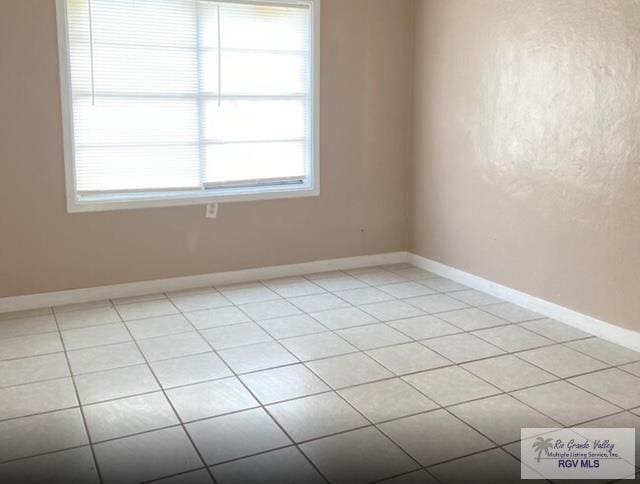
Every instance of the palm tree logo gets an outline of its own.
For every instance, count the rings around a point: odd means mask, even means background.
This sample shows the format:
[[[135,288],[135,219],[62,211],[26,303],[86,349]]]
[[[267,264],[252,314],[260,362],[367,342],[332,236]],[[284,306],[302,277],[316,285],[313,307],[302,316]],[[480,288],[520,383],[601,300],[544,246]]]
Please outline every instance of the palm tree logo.
[[[544,439],[541,437],[537,437],[535,442],[533,443],[532,447],[538,454],[536,459],[538,463],[540,463],[541,457],[542,452],[552,448],[552,438]]]

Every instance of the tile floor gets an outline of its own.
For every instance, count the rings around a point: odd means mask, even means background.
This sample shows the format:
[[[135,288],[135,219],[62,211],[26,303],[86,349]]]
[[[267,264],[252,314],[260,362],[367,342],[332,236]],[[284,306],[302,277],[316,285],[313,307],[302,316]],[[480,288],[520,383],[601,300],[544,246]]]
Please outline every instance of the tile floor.
[[[515,482],[519,480],[518,444],[521,427],[596,426],[635,426],[640,431],[640,354],[598,339],[583,332],[417,268],[402,264],[166,294],[161,294],[0,315],[0,482],[120,483],[157,481],[168,483],[346,483]]]

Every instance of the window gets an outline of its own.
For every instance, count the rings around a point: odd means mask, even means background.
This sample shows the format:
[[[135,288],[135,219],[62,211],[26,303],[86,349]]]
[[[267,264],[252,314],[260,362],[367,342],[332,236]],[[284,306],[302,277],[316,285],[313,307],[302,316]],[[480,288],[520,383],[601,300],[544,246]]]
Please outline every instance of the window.
[[[314,195],[318,193],[317,106],[319,0],[225,0],[57,0],[69,211],[102,210]]]

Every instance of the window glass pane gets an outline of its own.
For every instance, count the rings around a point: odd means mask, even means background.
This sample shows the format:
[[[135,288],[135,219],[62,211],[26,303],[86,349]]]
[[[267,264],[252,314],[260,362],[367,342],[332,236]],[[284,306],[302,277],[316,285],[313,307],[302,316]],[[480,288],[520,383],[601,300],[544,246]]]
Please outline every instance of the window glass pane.
[[[220,141],[224,142],[239,141],[283,140],[300,139],[305,138],[305,106],[303,100],[252,100],[224,101],[219,106],[217,101],[211,100],[206,103],[205,123],[206,129],[205,134],[207,141]]]
[[[90,39],[89,11],[91,7],[91,19],[94,42],[98,41],[128,45],[142,45],[192,48],[195,29],[195,20],[196,2],[192,0],[90,0],[66,0],[67,14],[70,23],[69,40],[72,45],[82,42],[88,43]]]
[[[97,43],[93,49],[93,70],[91,66],[90,52],[87,46],[79,46],[71,64],[75,92],[89,95],[92,91],[92,77],[95,96],[119,94],[128,95],[145,95],[156,94],[161,96],[174,95],[196,95],[198,91],[198,80],[197,76],[198,62],[196,50],[182,49],[174,49],[162,47],[105,45]]]
[[[207,149],[206,178],[208,183],[220,183],[249,182],[261,179],[279,179],[297,177],[301,179],[305,177],[305,151],[303,142],[290,142],[288,143],[246,143],[209,145]]]
[[[302,95],[306,92],[307,65],[307,57],[300,54],[287,54],[244,51],[222,51],[222,92],[223,96],[242,95]],[[210,94],[218,93],[218,67],[217,52],[208,51],[203,54],[204,86],[204,91]]]
[[[158,190],[198,188],[200,184],[199,173],[190,168],[198,165],[199,145],[183,146],[176,146],[115,147],[81,148],[76,150],[76,167],[78,178],[78,191],[121,191]]]
[[[308,9],[301,6],[286,7],[286,6],[231,3],[202,1],[200,7],[203,20],[203,32],[202,39],[204,47],[217,47],[218,43],[217,26],[217,6],[220,5],[222,47],[226,49],[235,49],[297,51],[308,51]]]
[[[148,99],[98,98],[93,106],[90,96],[75,100],[74,107],[74,115],[76,122],[76,146],[83,147],[90,145],[97,146],[139,145],[171,143],[198,143],[198,106],[196,100],[170,99]]]

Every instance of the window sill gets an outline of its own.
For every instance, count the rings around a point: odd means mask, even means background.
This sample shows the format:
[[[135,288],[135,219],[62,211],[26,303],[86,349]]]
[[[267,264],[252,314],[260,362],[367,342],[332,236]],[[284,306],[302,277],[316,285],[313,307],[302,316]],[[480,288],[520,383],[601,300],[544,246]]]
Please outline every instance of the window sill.
[[[80,197],[70,197],[67,201],[67,213],[74,213],[110,211],[185,206],[205,205],[211,203],[224,203],[258,201],[294,198],[315,197],[321,194],[318,186],[303,185],[295,187],[286,187],[279,186],[267,188],[263,187],[252,189],[235,189],[231,188],[189,192],[172,192],[149,194],[87,195]]]

